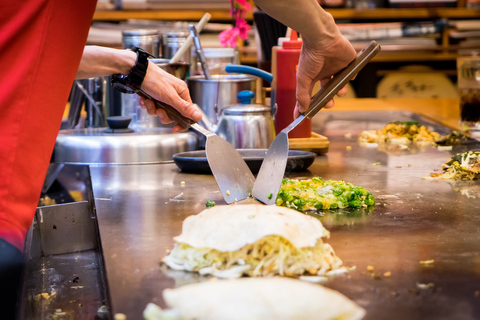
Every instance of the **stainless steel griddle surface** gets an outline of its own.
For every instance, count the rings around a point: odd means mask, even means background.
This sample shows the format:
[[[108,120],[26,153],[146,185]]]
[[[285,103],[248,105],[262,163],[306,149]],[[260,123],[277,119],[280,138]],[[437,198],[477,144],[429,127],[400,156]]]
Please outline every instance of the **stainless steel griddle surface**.
[[[373,193],[378,203],[372,210],[354,210],[334,211],[318,216],[331,232],[329,242],[346,266],[356,266],[355,270],[346,275],[335,276],[323,284],[344,294],[367,310],[367,319],[480,319],[480,182],[433,182],[421,178],[437,170],[457,151],[480,148],[478,144],[458,147],[452,151],[440,151],[434,148],[391,154],[373,148],[361,147],[357,141],[357,135],[361,130],[382,128],[389,121],[418,119],[440,132],[449,130],[414,114],[398,112],[367,112],[347,113],[323,112],[314,119],[314,130],[330,138],[330,149],[327,155],[318,156],[308,171],[286,176],[293,178],[310,178],[318,175],[324,179],[343,180],[364,187]],[[113,313],[124,312],[129,319],[141,319],[142,312],[149,301],[165,307],[161,290],[208,279],[191,273],[176,272],[160,266],[160,260],[173,245],[173,237],[180,234],[183,219],[204,209],[206,200],[214,200],[218,205],[224,202],[212,175],[184,174],[173,164],[91,167],[95,200]],[[434,264],[427,266],[419,261],[434,259]],[[374,266],[373,274],[367,271],[367,266]],[[390,277],[383,276],[385,272],[391,272]]]

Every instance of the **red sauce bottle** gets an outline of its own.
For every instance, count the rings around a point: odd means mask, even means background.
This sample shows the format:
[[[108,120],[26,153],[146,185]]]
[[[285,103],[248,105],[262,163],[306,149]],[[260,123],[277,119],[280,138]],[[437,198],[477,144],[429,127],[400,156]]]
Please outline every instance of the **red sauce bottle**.
[[[278,133],[287,126],[294,120],[293,114],[296,103],[296,74],[302,45],[302,41],[297,39],[297,32],[292,30],[290,41],[284,41],[281,49],[277,49],[276,66],[277,77],[276,82],[276,101],[278,107],[276,117],[276,132]],[[302,123],[289,133],[289,138],[311,138],[311,119],[305,119]]]

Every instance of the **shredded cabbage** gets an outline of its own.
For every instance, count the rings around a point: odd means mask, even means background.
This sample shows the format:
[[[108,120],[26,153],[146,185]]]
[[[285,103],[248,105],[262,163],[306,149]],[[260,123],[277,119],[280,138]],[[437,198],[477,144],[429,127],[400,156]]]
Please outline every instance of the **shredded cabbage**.
[[[376,143],[384,143],[407,144],[411,142],[427,142],[435,144],[435,141],[442,137],[436,132],[432,132],[426,127],[414,121],[396,121],[388,124],[381,130],[370,130],[362,132],[359,138],[359,142]]]
[[[160,307],[153,303],[148,303],[144,311],[143,312],[143,318],[146,320],[180,320],[182,319],[179,314],[177,310],[173,309],[169,309],[163,310]]]
[[[278,275],[296,277],[307,274],[314,275],[324,275],[329,271],[341,268],[342,262],[335,254],[331,246],[323,243],[320,238],[314,247],[296,248],[285,238],[275,235],[269,235],[234,252],[221,252],[215,249],[201,248],[196,248],[184,243],[177,243],[168,256],[163,259],[164,263],[170,267],[177,270],[197,271],[204,275],[209,274],[221,278],[235,278],[243,275],[252,276],[265,276]]]

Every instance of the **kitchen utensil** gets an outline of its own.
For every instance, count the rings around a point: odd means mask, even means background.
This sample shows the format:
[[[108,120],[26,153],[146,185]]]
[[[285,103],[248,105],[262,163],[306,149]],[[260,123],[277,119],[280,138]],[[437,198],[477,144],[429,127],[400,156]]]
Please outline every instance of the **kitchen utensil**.
[[[148,99],[152,99],[155,103],[156,107],[165,110],[170,118],[185,128],[192,128],[206,137],[205,148],[208,162],[218,185],[225,200],[228,204],[248,198],[251,194],[252,187],[255,179],[247,165],[235,148],[229,143],[215,134],[205,129],[192,120],[185,117],[178,111],[171,106],[163,102],[156,100],[141,90],[136,90],[135,93]]]
[[[154,56],[159,58],[159,51],[160,35],[158,29],[136,29],[132,30],[128,30],[122,31],[122,40],[124,49],[128,49],[136,46],[141,48],[148,52]]]
[[[180,47],[178,50],[170,60],[171,63],[178,62],[179,60],[184,54],[188,49],[192,43],[193,39],[193,38],[190,34],[185,41]],[[210,20],[211,16],[209,13],[205,13],[201,20],[198,23],[195,27],[196,27],[197,32],[199,32],[199,34],[208,22]]]
[[[189,25],[190,33],[193,38],[194,45],[196,49],[196,54],[200,61],[204,75],[206,80],[211,80],[210,72],[207,64],[205,58],[201,44],[196,28],[192,25]]]
[[[214,132],[222,138],[229,142],[235,149],[264,148],[268,148],[275,137],[275,129],[270,107],[259,104],[249,104],[254,96],[253,92],[249,91],[242,91],[237,96],[242,103],[223,109],[223,113],[219,119],[218,125],[209,120],[207,115],[204,113],[200,124],[208,130]],[[202,109],[198,110],[203,113]]]
[[[171,59],[183,46],[186,42],[189,36],[189,32],[181,31],[170,31],[162,34],[162,58]],[[177,62],[183,61],[184,62],[190,62],[191,58],[191,54],[190,50],[187,50],[179,57]]]
[[[256,76],[272,84],[272,87],[275,87],[272,83],[274,79],[273,74],[265,71],[261,69],[249,66],[241,65],[227,65],[224,70],[228,73],[239,73],[251,75]],[[271,91],[271,110],[272,116],[275,116],[277,110],[276,103],[276,97],[274,91]]]
[[[73,128],[79,124],[80,118],[82,108],[86,99],[83,92],[76,83],[76,81],[74,81],[71,92],[70,100],[70,104],[69,111],[67,119],[67,123],[64,128]],[[62,126],[63,128],[63,123]]]
[[[338,73],[324,86],[319,91],[311,100],[309,109],[303,114],[302,114],[289,125],[279,133],[267,151],[265,159],[259,172],[252,191],[253,197],[266,204],[274,204],[279,189],[284,175],[289,148],[288,141],[288,133],[306,118],[311,118],[333,98],[338,91],[346,85],[380,50],[380,46],[377,42],[373,41],[358,53],[357,58],[353,61],[345,68]]]
[[[104,105],[105,107],[106,102],[104,99],[105,86],[106,84],[103,77],[96,77],[98,78],[93,78],[81,80],[75,80],[74,83],[82,92],[85,96],[85,108],[87,115],[85,123],[85,127],[104,127],[106,123]]]
[[[229,73],[243,73],[256,76],[265,80],[269,82],[272,82],[273,78],[272,74],[263,70],[254,67],[242,65],[228,65],[225,67],[225,71]]]
[[[184,172],[202,174],[210,174],[212,173],[207,160],[205,150],[197,150],[195,151],[182,152],[173,155],[173,159],[176,165]],[[306,170],[314,161],[316,154],[311,152],[296,150],[289,150],[286,171],[293,172],[300,172]],[[265,157],[266,149],[239,149],[238,152],[242,157],[254,175],[258,172]]]
[[[204,75],[191,76],[186,79],[190,94],[193,102],[199,106],[213,123],[217,124],[224,109],[237,103],[237,97],[238,93],[245,90],[249,90],[255,92],[256,86],[256,78],[248,75],[211,75],[212,79],[210,80],[205,79]]]
[[[194,76],[187,78],[187,83],[193,102],[199,105],[210,121],[215,124],[219,122],[219,119],[224,109],[237,103],[237,94],[242,91],[247,90],[252,91],[256,91],[256,83],[257,79],[246,74],[257,76],[270,82],[272,81],[272,74],[259,69],[247,66],[229,64],[225,66],[225,72],[230,73],[245,73],[245,74],[225,75],[211,75],[211,80],[207,80],[204,76]],[[275,112],[275,108],[272,108],[272,116]]]

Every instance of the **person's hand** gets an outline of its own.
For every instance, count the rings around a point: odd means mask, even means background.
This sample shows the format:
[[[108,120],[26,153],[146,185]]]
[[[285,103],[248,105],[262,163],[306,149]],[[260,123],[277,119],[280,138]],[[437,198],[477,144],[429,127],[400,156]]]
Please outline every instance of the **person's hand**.
[[[195,121],[200,121],[202,116],[198,110],[193,105],[188,88],[185,82],[181,80],[161,69],[161,68],[150,62],[143,82],[141,88],[153,98],[170,105],[179,111],[182,115]],[[154,102],[151,100],[140,97],[139,102],[141,107],[147,110],[150,115],[158,116],[161,122],[165,124],[173,122],[173,120],[169,118],[163,109],[156,109]],[[182,131],[186,129],[177,124],[172,129],[173,132]]]
[[[294,117],[297,118],[300,112],[307,112],[311,98],[313,88],[316,82],[320,80],[320,87],[327,83],[331,78],[335,74],[348,65],[356,56],[356,51],[348,40],[339,33],[329,44],[323,43],[317,39],[308,39],[304,38],[297,72],[297,87],[296,94],[297,102],[294,113]],[[344,96],[347,92],[346,86],[338,92],[338,96]],[[333,107],[334,103],[333,99],[324,107],[329,108]]]

